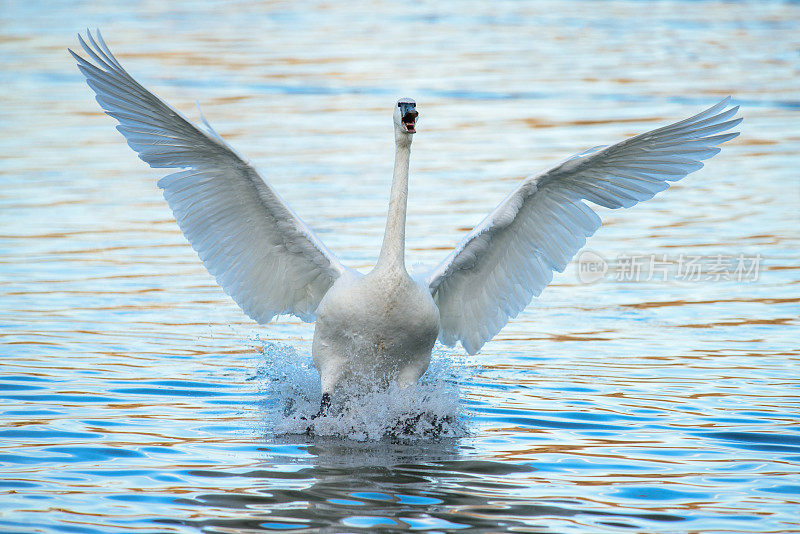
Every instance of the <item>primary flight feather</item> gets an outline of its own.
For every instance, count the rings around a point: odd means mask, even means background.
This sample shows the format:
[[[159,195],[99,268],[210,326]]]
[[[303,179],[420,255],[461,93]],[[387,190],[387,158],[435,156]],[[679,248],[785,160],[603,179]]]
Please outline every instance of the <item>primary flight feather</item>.
[[[158,181],[183,233],[219,284],[251,318],[263,325],[279,314],[294,314],[306,322],[316,321],[312,354],[322,382],[324,414],[334,392],[356,381],[413,383],[426,371],[436,338],[451,346],[459,341],[467,352],[474,355],[551,282],[554,270],[560,272],[602,223],[586,201],[610,208],[630,207],[649,198],[704,165],[700,162],[719,152],[718,145],[739,135],[726,132],[738,124],[737,107],[729,107],[729,98],[694,116],[607,147],[599,147],[580,154],[543,173],[526,179],[463,239],[451,254],[425,277],[413,279],[406,272],[404,247],[410,149],[418,115],[413,99],[400,99],[394,109],[396,156],[386,231],[377,266],[366,275],[342,265],[245,158],[236,153],[203,119],[204,128],[198,127],[129,76],[99,35],[87,31],[87,39],[78,38],[89,59],[70,51],[104,111],[119,121],[118,128],[134,151],[151,167],[180,169]]]

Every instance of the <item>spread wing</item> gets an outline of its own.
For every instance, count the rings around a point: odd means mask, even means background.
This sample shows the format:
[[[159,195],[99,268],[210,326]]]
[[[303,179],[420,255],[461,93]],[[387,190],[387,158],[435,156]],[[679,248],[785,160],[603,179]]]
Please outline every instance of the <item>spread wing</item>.
[[[721,134],[737,125],[742,119],[732,119],[739,107],[730,108],[728,99],[688,119],[636,136],[614,145],[589,151],[574,157],[546,172],[526,179],[477,226],[467,235],[450,255],[427,276],[427,282],[440,310],[441,327],[439,339],[451,347],[459,340],[469,354],[476,353],[551,282],[554,271],[562,272],[569,261],[602,223],[586,201],[610,208],[630,207],[669,187],[668,182],[679,180],[704,165],[700,161],[711,157],[721,150],[715,146],[736,137],[738,133]]]
[[[119,121],[117,128],[140,158],[152,167],[182,169],[161,179],[158,183],[180,227],[208,270],[222,287],[250,317],[260,323],[269,322],[276,314],[291,313],[307,321],[313,320],[317,305],[333,283],[346,269],[260,175],[250,163],[239,155],[206,123],[207,132],[198,128],[132,78],[108,49],[99,32],[96,37],[87,31],[88,43],[79,35],[80,43],[89,59],[70,51],[104,111]]]

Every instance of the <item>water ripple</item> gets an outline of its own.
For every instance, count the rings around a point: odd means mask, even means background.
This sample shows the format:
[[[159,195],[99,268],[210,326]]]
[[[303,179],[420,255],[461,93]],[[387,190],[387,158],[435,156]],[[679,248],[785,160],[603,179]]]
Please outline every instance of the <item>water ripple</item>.
[[[800,268],[797,203],[799,5],[793,2],[592,2],[453,2],[424,0],[407,9],[371,0],[357,7],[327,2],[226,4],[179,1],[159,4],[66,2],[4,4],[0,38],[0,126],[0,229],[0,531],[52,533],[408,530],[438,532],[800,532],[798,327]],[[376,393],[306,436],[307,416],[319,406],[319,382],[310,360],[312,327],[285,317],[258,328],[219,289],[186,243],[154,183],[160,175],[137,160],[98,108],[65,50],[84,26],[99,27],[131,73],[194,119],[196,99],[218,131],[259,166],[289,203],[348,265],[365,268],[374,263],[383,230],[393,147],[387,108],[397,96],[415,96],[422,115],[413,158],[407,233],[410,263],[434,264],[523,177],[584,149],[662,125],[731,94],[743,110],[742,134],[700,171],[632,211],[599,210],[604,224],[587,246],[611,263],[626,257],[759,257],[755,280],[605,279],[582,285],[573,264],[474,359],[437,346],[433,368],[416,390]],[[392,435],[397,417],[423,413],[447,421],[440,431]]]

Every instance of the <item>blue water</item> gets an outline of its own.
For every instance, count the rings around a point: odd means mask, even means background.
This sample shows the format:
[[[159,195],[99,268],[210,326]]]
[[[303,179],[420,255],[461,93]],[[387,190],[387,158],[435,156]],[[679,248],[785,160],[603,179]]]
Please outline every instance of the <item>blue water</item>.
[[[780,2],[620,2],[221,3],[177,2],[58,3],[4,2],[0,20],[0,532],[198,532],[412,530],[426,532],[800,532],[800,382],[799,287],[800,5]],[[580,277],[578,260],[474,358],[437,346],[431,370],[411,393],[377,394],[315,437],[304,436],[298,415],[314,409],[319,387],[309,354],[313,327],[287,317],[261,328],[247,319],[213,282],[181,235],[155,184],[161,174],[141,164],[97,106],[64,48],[77,46],[76,32],[96,25],[132,75],[196,120],[195,100],[218,131],[257,165],[291,205],[346,264],[366,270],[375,261],[382,236],[392,164],[391,104],[401,95],[416,98],[422,118],[414,144],[408,220],[408,263],[434,264],[523,177],[597,144],[606,144],[697,112],[731,93],[742,108],[742,134],[701,170],[641,206],[621,211],[598,209],[605,224],[586,246],[610,268],[590,284]],[[392,418],[415,404],[450,421],[437,440],[421,434],[380,440]],[[642,276],[624,276],[631,257],[646,262]],[[677,271],[689,259],[704,267],[697,279]],[[734,276],[739,259],[751,270]],[[663,272],[646,266],[664,260]]]

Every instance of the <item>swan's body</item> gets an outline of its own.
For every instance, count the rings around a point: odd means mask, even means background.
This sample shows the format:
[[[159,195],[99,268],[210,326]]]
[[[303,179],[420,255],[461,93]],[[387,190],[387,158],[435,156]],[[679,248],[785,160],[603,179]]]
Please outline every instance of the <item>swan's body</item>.
[[[249,316],[263,325],[277,315],[289,313],[316,324],[312,353],[322,381],[323,408],[334,390],[352,381],[413,383],[426,371],[436,338],[450,346],[459,341],[468,353],[474,354],[551,282],[553,270],[561,272],[601,222],[585,201],[611,208],[629,207],[667,188],[669,184],[704,166],[701,161],[720,152],[716,146],[739,134],[724,133],[742,120],[733,118],[739,107],[728,108],[729,98],[693,117],[611,145],[584,152],[543,173],[525,179],[492,213],[470,232],[446,259],[423,278],[413,280],[406,271],[404,244],[410,149],[417,117],[414,101],[401,98],[394,112],[396,152],[390,205],[383,245],[376,267],[365,275],[342,265],[246,160],[235,152],[206,122],[204,132],[135,81],[116,60],[99,35],[80,43],[95,65],[71,51],[105,111],[118,120],[129,145],[152,167],[184,169],[158,181],[181,229],[215,279]]]
[[[403,270],[372,271],[366,276],[341,277],[323,298],[318,309],[312,352],[315,364],[320,374],[323,392],[332,392],[337,385],[350,382],[376,379],[380,381],[396,381],[403,385],[410,385],[417,381],[428,368],[432,349],[439,333],[439,319],[438,310],[428,290],[415,281]]]
[[[414,384],[428,368],[432,349],[439,333],[439,313],[427,284],[411,279],[405,267],[405,218],[408,190],[408,177],[411,142],[417,113],[413,99],[400,99],[394,113],[396,151],[390,205],[382,248],[376,267],[365,276],[355,273],[339,278],[322,299],[318,308],[312,354],[321,378],[322,392],[331,392],[340,384],[363,380],[394,381],[404,385]]]

